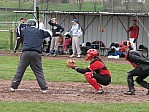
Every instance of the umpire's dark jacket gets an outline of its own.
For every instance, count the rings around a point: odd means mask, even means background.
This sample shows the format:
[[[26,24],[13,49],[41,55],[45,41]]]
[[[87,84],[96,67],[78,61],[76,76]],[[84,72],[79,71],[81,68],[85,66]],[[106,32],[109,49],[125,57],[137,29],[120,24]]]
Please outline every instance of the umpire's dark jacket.
[[[42,52],[42,43],[44,38],[50,37],[50,34],[48,32],[41,30],[37,29],[39,28],[31,27],[26,27],[26,28],[22,30],[21,37],[23,37],[23,42],[22,51],[36,51],[40,53]]]
[[[149,59],[143,55],[143,54],[138,51],[130,50],[126,56],[126,60],[128,60],[135,68],[139,68],[140,69],[145,70],[149,69]]]

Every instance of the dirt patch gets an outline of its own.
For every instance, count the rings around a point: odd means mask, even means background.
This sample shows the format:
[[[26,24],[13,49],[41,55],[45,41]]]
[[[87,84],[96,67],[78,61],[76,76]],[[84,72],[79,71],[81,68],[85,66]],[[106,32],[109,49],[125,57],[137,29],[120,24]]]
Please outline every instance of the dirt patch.
[[[99,57],[101,58],[103,62],[113,62],[119,64],[127,64],[130,63],[123,58],[115,59],[110,59],[104,56]],[[41,57],[45,58],[58,60],[59,59],[63,60],[64,59],[65,60],[70,59],[69,57],[69,55],[58,55],[57,57],[47,56],[47,53],[45,53],[41,54],[44,55]],[[0,51],[0,56],[20,56],[21,54],[21,52],[17,52],[15,55],[13,52],[7,51]],[[82,55],[81,58],[77,58],[76,57],[74,58],[70,58],[76,60],[85,60],[85,55]]]
[[[143,89],[145,88],[137,87],[136,90],[136,95],[129,96],[125,95],[123,95],[123,92],[127,90],[127,86],[119,85],[111,85],[104,87],[103,86],[104,92],[104,94],[92,94],[93,89],[88,83],[72,82],[47,82],[48,86],[49,86],[49,90],[47,94],[42,94],[40,91],[40,89],[36,81],[22,81],[21,84],[16,92],[10,92],[10,87],[11,81],[5,80],[0,80],[0,101],[8,101],[27,102],[149,102],[148,95],[146,95],[147,90]]]

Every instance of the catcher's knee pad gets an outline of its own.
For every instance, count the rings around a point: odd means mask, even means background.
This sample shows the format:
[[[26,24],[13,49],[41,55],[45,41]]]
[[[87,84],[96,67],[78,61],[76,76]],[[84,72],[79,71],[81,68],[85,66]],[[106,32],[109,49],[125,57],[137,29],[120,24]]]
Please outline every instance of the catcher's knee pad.
[[[86,72],[84,76],[85,76],[86,80],[88,81],[92,78],[92,74],[94,73],[91,72]]]

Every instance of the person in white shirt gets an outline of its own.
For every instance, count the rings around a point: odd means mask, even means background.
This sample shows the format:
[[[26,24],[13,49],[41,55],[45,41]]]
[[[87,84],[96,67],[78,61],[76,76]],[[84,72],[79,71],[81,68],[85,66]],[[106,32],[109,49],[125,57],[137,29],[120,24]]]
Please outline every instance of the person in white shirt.
[[[73,54],[69,57],[75,57],[77,53],[77,57],[80,58],[81,51],[80,48],[80,37],[82,35],[82,31],[81,34],[80,36],[80,34],[81,26],[79,24],[78,20],[75,19],[71,21],[73,24],[69,32],[70,33],[72,34],[72,46]]]

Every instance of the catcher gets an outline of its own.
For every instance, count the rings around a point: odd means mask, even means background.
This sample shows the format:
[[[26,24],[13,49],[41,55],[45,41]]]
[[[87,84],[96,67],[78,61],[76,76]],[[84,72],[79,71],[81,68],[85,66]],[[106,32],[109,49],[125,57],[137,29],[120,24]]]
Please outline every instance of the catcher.
[[[134,68],[134,69],[128,72],[127,76],[128,88],[130,89],[123,94],[128,95],[135,95],[134,81],[133,78],[134,76],[138,76],[137,77],[135,81],[141,86],[147,89],[148,89],[148,91],[147,95],[149,95],[149,83],[148,83],[144,80],[149,74],[149,59],[147,58],[142,54],[138,51],[134,51],[130,42],[128,41],[124,41],[120,43],[120,48],[122,52],[126,52],[126,56],[125,59],[131,63]]]
[[[91,62],[89,66],[90,67],[84,68],[86,69],[76,67],[75,61],[71,60],[68,60],[66,63],[66,64],[68,67],[73,69],[80,73],[84,74],[85,77],[88,82],[93,86],[95,90],[92,92],[95,94],[102,94],[104,92],[102,88],[102,84],[103,85],[105,86],[110,84],[111,80],[110,72],[109,71],[102,61],[100,60],[102,59],[98,58],[98,53],[96,49],[90,49],[87,51],[86,60],[87,61],[89,61],[90,59]]]

